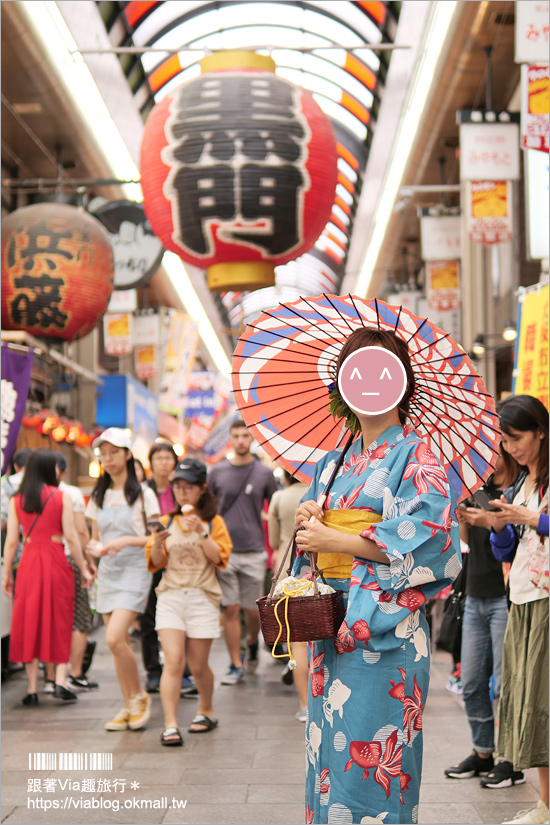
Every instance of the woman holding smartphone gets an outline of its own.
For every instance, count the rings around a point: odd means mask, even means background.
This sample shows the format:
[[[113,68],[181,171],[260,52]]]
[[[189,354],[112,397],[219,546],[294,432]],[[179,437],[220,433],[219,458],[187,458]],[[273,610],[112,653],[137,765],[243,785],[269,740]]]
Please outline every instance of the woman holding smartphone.
[[[549,821],[548,717],[549,691],[549,602],[548,579],[538,581],[530,566],[534,549],[542,544],[548,565],[548,537],[549,413],[539,400],[528,395],[510,396],[497,407],[502,433],[502,447],[528,472],[510,504],[504,497],[492,502],[501,508],[501,512],[492,514],[491,544],[498,561],[511,562],[509,581],[511,603],[503,650],[502,683],[499,716],[499,755],[513,764],[515,772],[536,767],[539,773],[540,799],[533,809],[521,812],[504,825],[535,825]]]
[[[156,624],[165,658],[160,687],[165,726],[160,742],[166,746],[180,746],[184,743],[177,724],[177,710],[186,655],[199,692],[199,709],[188,729],[189,733],[207,733],[217,726],[212,702],[213,692],[213,674],[208,662],[212,641],[219,636],[219,609],[222,594],[215,570],[225,568],[232,548],[231,540],[223,519],[217,513],[217,502],[206,483],[206,466],[196,459],[188,458],[178,463],[171,483],[177,506],[171,515],[161,517],[163,531],[156,530],[145,547],[149,571],[154,572],[166,568],[157,590]]]
[[[146,564],[144,550],[147,539],[146,520],[159,517],[159,505],[155,495],[151,489],[143,490],[136,475],[130,439],[123,429],[109,428],[94,441],[93,448],[99,448],[102,473],[92,494],[86,513],[92,524],[92,541],[88,547],[91,553],[100,557],[98,573],[97,611],[101,613],[106,627],[106,641],[113,655],[117,676],[125,704],[119,713],[105,724],[105,729],[111,731],[144,728],[150,716],[150,696],[141,686],[136,658],[130,646],[129,629],[146,607],[151,580]]]

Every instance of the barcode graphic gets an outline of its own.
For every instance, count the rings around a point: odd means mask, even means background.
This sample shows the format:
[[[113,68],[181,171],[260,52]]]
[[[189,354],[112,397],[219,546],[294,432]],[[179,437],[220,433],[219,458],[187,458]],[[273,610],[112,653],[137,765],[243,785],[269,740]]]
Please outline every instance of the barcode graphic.
[[[60,770],[70,770],[77,771],[96,770],[109,771],[113,769],[112,753],[29,753],[29,770],[51,771]]]

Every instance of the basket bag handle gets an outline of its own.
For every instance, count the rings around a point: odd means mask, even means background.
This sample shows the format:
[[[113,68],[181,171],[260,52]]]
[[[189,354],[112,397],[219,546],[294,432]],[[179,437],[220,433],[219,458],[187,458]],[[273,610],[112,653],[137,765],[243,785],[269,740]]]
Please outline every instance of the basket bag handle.
[[[290,575],[296,554],[296,535],[299,530],[304,529],[303,527],[297,527],[294,531],[281,561],[279,568],[273,577],[272,584],[268,597],[269,602],[273,600],[273,595],[279,576],[283,569],[287,557],[290,552],[290,563],[286,574]],[[323,507],[331,487],[344,460],[345,456],[355,437],[352,432],[347,442],[340,455],[323,493],[318,496],[317,503],[320,507]],[[322,571],[319,570],[316,559],[318,554],[309,552],[307,554],[310,560],[314,590],[314,596],[319,596],[317,579],[320,576],[324,584],[326,584]]]

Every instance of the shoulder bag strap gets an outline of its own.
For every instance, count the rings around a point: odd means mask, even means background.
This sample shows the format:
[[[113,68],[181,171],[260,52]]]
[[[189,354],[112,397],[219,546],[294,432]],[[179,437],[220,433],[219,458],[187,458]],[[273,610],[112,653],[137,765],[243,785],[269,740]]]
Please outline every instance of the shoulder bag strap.
[[[147,519],[145,510],[144,497],[143,489],[140,489],[141,507],[141,512],[145,531],[145,535],[147,535],[148,531],[147,524]]]
[[[34,527],[36,524],[39,517],[43,513],[47,503],[55,491],[56,490],[52,490],[45,500],[40,511],[37,514],[26,536],[23,537],[23,546],[26,544]]]
[[[237,492],[230,500],[229,504],[223,501],[219,511],[219,513],[222,517],[231,509],[246,486],[253,473],[256,461],[256,459],[253,459],[251,467],[249,471],[246,475]]]

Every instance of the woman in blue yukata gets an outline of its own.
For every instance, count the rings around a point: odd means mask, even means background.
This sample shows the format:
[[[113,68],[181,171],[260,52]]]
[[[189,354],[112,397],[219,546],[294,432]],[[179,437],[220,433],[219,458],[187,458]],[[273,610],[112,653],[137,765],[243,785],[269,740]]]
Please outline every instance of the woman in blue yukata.
[[[317,561],[329,584],[346,593],[347,611],[336,639],[311,643],[306,740],[306,823],[417,823],[422,763],[422,716],[429,685],[429,632],[424,610],[426,601],[455,579],[461,567],[456,505],[445,470],[424,441],[407,423],[409,406],[415,394],[415,380],[406,343],[388,331],[366,328],[354,331],[346,341],[337,361],[337,378],[347,357],[365,347],[381,347],[399,357],[406,374],[406,388],[398,405],[376,416],[352,412],[342,397],[340,382],[331,393],[331,409],[360,435],[349,448],[322,508],[318,502],[341,453],[332,451],[318,463],[311,486],[296,512],[298,556],[293,570],[298,576],[307,551],[318,553]]]

